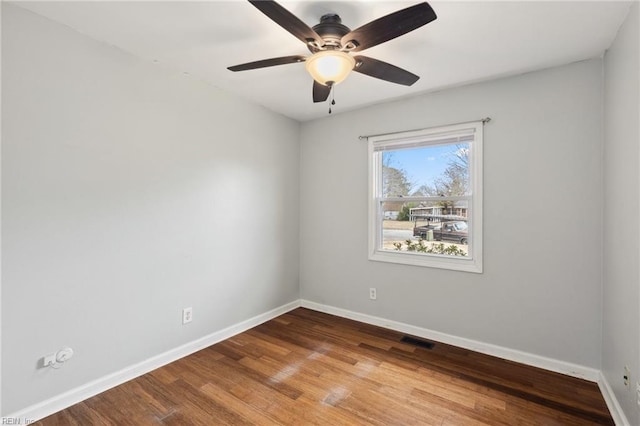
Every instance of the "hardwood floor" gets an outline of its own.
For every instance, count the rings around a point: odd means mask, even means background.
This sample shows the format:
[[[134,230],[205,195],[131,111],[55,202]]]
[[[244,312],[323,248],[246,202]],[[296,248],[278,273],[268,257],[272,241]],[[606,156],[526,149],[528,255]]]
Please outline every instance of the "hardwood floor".
[[[45,418],[37,425],[393,425],[610,425],[614,424],[596,384],[435,342],[432,350],[400,341],[404,334],[305,309],[299,308],[234,337],[205,349]]]

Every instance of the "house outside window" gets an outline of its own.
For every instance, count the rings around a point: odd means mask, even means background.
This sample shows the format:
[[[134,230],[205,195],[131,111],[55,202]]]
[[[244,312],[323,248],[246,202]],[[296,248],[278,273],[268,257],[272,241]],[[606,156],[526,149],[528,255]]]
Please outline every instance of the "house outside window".
[[[369,189],[369,260],[482,273],[482,160],[483,120],[416,131],[369,137],[370,184]]]

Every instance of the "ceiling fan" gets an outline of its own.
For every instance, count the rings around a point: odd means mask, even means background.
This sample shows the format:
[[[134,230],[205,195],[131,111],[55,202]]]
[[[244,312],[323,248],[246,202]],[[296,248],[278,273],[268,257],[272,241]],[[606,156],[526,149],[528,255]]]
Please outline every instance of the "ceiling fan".
[[[342,24],[341,19],[337,14],[325,14],[320,19],[320,23],[311,28],[290,12],[273,0],[249,0],[250,3],[283,28],[305,43],[312,55],[308,56],[296,55],[268,59],[227,67],[232,71],[243,71],[280,65],[304,62],[307,70],[313,78],[313,102],[322,102],[327,100],[333,86],[344,80],[352,70],[372,77],[399,84],[410,86],[418,80],[419,76],[388,63],[362,55],[351,55],[352,52],[359,52],[398,37],[416,29],[436,19],[436,14],[426,1],[379,18],[353,30]]]

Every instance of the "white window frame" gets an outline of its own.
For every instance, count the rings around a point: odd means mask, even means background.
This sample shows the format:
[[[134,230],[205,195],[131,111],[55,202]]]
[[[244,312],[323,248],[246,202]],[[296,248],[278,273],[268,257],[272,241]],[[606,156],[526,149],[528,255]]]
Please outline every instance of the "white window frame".
[[[482,223],[483,200],[482,188],[483,140],[483,121],[477,121],[413,131],[368,137],[369,177],[369,260],[478,273],[483,273],[482,248]],[[424,146],[442,144],[443,140],[472,133],[475,138],[470,143],[469,161],[469,172],[471,193],[470,197],[451,197],[470,201],[470,208],[469,222],[470,228],[468,256],[461,257],[388,250],[382,248],[382,191],[381,184],[382,162],[382,152],[386,149],[424,145]],[[438,197],[405,197],[397,199],[383,198],[387,201],[437,201],[442,199]]]

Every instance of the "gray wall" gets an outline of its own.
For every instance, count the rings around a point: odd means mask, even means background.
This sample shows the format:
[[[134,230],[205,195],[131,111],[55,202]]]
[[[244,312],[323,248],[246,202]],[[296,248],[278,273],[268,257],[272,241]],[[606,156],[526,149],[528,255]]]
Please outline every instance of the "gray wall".
[[[636,2],[612,46],[605,55],[604,203],[603,242],[604,251],[603,276],[603,356],[602,369],[630,423],[634,425],[640,424],[635,389],[636,382],[640,383],[640,165],[640,112],[639,21],[640,7]],[[631,368],[631,389],[625,389],[622,378],[625,364]]]
[[[601,318],[602,60],[596,59],[562,67],[454,89],[348,112],[303,124],[301,151],[301,297],[310,301],[419,326],[449,334],[595,368],[600,367]],[[475,274],[367,261],[367,146],[357,136],[421,128],[478,119],[488,116],[494,120],[484,127],[484,274]],[[377,287],[378,301],[368,300],[368,287]]]
[[[3,1],[2,10],[2,376],[3,414],[15,411],[297,299],[298,287],[299,124],[220,91],[187,76],[147,63]],[[59,370],[35,369],[39,358],[68,344],[77,352],[73,360]],[[188,305],[194,308],[194,322],[181,326],[181,310]]]

